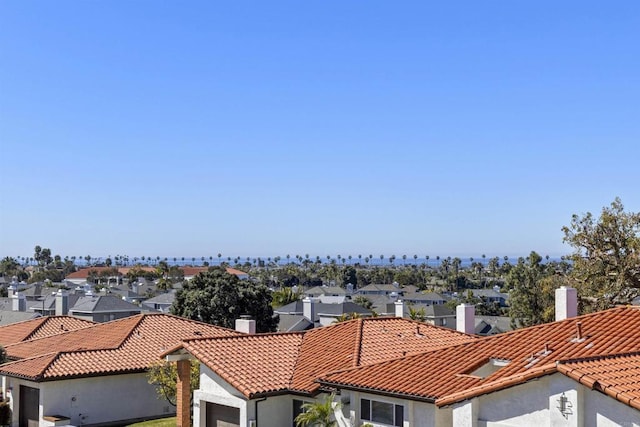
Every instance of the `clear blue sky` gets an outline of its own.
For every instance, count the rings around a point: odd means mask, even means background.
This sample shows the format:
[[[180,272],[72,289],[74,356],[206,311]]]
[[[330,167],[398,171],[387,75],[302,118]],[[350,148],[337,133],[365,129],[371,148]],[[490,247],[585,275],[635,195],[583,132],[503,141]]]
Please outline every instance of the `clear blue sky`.
[[[30,256],[37,244],[62,255],[197,256],[246,256],[368,254],[436,256],[525,255],[532,250],[555,257],[569,252],[560,232],[573,213],[598,212],[618,195],[628,211],[640,211],[640,1],[462,1],[458,2],[324,1],[48,1],[0,0],[0,256]]]

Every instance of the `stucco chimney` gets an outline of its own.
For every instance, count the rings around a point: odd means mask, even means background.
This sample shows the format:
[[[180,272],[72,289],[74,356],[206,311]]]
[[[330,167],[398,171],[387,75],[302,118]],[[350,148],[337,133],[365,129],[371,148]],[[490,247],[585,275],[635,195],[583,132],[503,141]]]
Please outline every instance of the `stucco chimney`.
[[[12,310],[15,311],[25,312],[26,310],[26,299],[24,294],[20,292],[16,292],[11,296],[12,302]]]
[[[562,286],[555,290],[555,320],[558,321],[563,320],[577,316],[577,290],[570,287]]]
[[[249,316],[243,315],[238,319],[236,319],[235,323],[235,327],[236,331],[248,334],[256,334],[256,321]]]
[[[316,316],[316,300],[309,297],[307,297],[302,300],[303,304],[303,316],[313,323],[315,324]]]
[[[399,300],[394,303],[395,307],[395,316],[398,317],[404,317],[404,302],[401,300]]]
[[[59,316],[68,314],[68,292],[62,289],[60,289],[55,295],[55,315]]]
[[[460,332],[471,334],[475,334],[475,306],[471,304],[461,304],[456,307],[456,329]]]

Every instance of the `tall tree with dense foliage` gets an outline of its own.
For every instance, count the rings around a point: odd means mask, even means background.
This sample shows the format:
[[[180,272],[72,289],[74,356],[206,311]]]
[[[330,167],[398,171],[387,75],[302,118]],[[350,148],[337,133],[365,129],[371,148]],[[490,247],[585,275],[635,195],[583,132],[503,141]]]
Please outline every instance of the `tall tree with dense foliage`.
[[[176,293],[176,297],[171,309],[171,313],[183,317],[228,328],[234,328],[236,319],[243,315],[248,315],[256,319],[256,332],[272,332],[277,329],[278,319],[273,313],[271,291],[264,285],[255,283],[250,280],[240,280],[237,276],[227,273],[223,268],[215,267],[206,272],[198,274],[190,281],[185,283],[182,288]]]
[[[573,266],[570,276],[572,283],[578,290],[585,311],[603,310],[618,304],[627,304],[640,294],[640,213],[626,212],[620,199],[616,198],[609,207],[604,207],[598,220],[589,212],[581,216],[574,214],[570,225],[563,227],[564,241],[574,247],[574,253],[570,256]]]
[[[513,328],[530,326],[553,321],[555,314],[554,297],[556,288],[567,283],[564,276],[555,275],[555,266],[542,263],[542,257],[533,250],[527,259],[520,258],[515,266],[509,271],[506,282],[507,286],[510,290],[509,302],[510,306],[509,314]]]

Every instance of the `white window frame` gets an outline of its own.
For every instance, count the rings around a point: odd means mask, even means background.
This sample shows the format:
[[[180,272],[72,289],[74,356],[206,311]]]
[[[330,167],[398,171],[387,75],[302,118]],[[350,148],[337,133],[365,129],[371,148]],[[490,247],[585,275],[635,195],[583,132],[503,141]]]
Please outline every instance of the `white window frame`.
[[[392,427],[403,426],[404,419],[405,413],[405,405],[385,400],[374,399],[366,398],[360,398],[360,415],[361,421],[365,421],[373,423],[377,425],[381,425],[388,426]],[[373,408],[373,402],[380,404],[390,405],[392,408],[393,420],[391,424],[388,424],[374,419]],[[369,410],[369,414],[362,414],[362,407],[363,401],[368,401]],[[398,410],[399,407],[402,408],[402,419],[397,420]]]

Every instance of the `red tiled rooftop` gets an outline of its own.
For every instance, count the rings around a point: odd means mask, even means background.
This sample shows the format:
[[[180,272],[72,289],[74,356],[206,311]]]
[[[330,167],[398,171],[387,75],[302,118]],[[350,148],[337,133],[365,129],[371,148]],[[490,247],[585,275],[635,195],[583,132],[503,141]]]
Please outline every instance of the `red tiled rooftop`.
[[[286,333],[282,334],[248,335],[217,339],[197,339],[186,341],[184,347],[203,363],[248,397],[258,391],[266,393],[272,393],[287,389],[290,385],[303,337],[303,333]],[[223,358],[218,356],[224,354]]]
[[[314,394],[320,387],[315,379],[332,371],[351,368],[366,363],[372,363],[409,353],[428,351],[448,345],[471,341],[476,338],[450,330],[399,318],[369,318],[343,322],[305,332],[282,334],[270,334],[214,339],[197,339],[187,340],[182,347],[191,353],[207,366],[248,397],[253,397],[283,391]]]
[[[605,356],[597,358],[572,360],[560,362],[557,367],[558,371],[592,389],[600,391],[628,405],[640,410],[640,353]]]
[[[159,359],[161,353],[177,345],[184,339],[199,336],[219,337],[238,335],[234,331],[166,314],[143,314],[56,335],[51,337],[42,338],[6,346],[8,356],[13,359],[23,359],[0,366],[0,374],[5,374],[43,380],[139,371],[144,370]]]
[[[96,324],[90,321],[84,320],[69,316],[46,316],[2,326],[0,328],[0,345],[5,346],[32,339],[55,335],[63,332],[80,329]]]
[[[514,331],[455,346],[326,375],[321,382],[329,386],[381,392],[411,397],[416,400],[434,401],[439,407],[478,395],[506,388],[555,371],[555,363],[559,360],[640,351],[640,308],[623,307],[567,320]],[[508,364],[484,378],[469,375],[492,359],[508,360]],[[582,339],[577,339],[577,323],[581,323]]]

